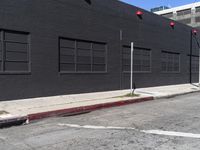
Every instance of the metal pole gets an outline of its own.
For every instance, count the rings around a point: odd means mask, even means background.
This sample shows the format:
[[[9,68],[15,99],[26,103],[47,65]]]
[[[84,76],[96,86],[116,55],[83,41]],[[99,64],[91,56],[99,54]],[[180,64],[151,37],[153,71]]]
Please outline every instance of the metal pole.
[[[133,54],[134,48],[134,44],[135,43],[131,42],[131,66],[130,79],[130,84],[131,94],[132,96],[134,91],[133,86]]]
[[[122,58],[123,56],[123,47],[122,43],[123,37],[123,32],[124,31],[120,30],[120,57]],[[124,89],[122,88],[122,84],[123,70],[123,62],[120,58],[120,89]]]

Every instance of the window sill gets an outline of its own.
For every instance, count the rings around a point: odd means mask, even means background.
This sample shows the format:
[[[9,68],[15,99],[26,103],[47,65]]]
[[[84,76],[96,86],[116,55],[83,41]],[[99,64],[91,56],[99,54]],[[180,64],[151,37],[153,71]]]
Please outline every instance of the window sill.
[[[107,74],[109,72],[105,71],[107,72],[58,72],[62,75],[69,74]]]
[[[31,72],[22,72],[12,71],[8,71],[6,72],[0,72],[0,75],[31,75]]]
[[[163,74],[180,74],[182,72],[160,72]]]
[[[138,72],[140,71],[136,72],[135,71],[132,73],[136,74],[141,74],[145,73],[150,74],[153,72],[151,71],[144,71]],[[128,74],[130,74],[132,72],[128,71],[123,71],[123,73]]]

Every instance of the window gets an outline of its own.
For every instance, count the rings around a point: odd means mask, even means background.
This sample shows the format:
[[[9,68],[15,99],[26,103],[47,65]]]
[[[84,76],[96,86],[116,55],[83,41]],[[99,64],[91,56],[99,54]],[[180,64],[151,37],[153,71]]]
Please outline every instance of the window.
[[[28,33],[20,32],[16,31],[0,30],[0,72],[20,72],[18,73],[26,72],[30,72],[29,55],[29,48]]]
[[[161,16],[168,18],[172,18],[173,17],[173,13],[166,13],[168,14],[164,14]]]
[[[200,12],[200,7],[196,7],[195,10],[196,8],[196,12]]]
[[[191,22],[191,18],[186,19],[178,20],[180,23],[186,24],[190,24]]]
[[[162,54],[161,58],[162,64],[162,72],[171,73],[179,73],[180,71],[180,55],[179,53],[167,52],[163,51]]]
[[[191,69],[192,73],[198,73],[199,71],[199,56],[194,56],[194,54],[191,58],[192,59],[192,63],[191,66],[192,64]],[[188,55],[188,68],[190,68],[190,59],[190,55]],[[189,73],[189,70],[188,71]]]
[[[133,60],[133,71],[136,72],[151,72],[151,50],[149,49],[144,48],[134,47]],[[123,48],[122,57],[123,68],[123,72],[130,72],[131,62],[131,47],[129,46],[125,46],[124,44]]]
[[[186,15],[191,14],[191,9],[187,9],[183,10],[177,11],[177,16],[182,16]]]
[[[195,21],[198,22],[200,22],[200,17],[195,17]]]
[[[59,64],[60,72],[64,72],[68,73],[72,72],[73,73],[79,73],[84,72],[82,73],[102,72],[106,72],[107,70],[106,57],[107,59],[107,45],[104,43],[96,42],[81,40],[65,38],[59,38],[59,53],[60,57]]]
[[[155,12],[167,9],[169,9],[169,7],[165,6],[161,6],[159,7],[153,8],[149,11],[154,12]]]

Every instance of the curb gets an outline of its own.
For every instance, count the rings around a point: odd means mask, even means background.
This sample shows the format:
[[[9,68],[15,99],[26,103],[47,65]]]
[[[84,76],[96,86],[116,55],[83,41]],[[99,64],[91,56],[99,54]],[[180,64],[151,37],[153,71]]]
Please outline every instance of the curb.
[[[148,101],[154,100],[154,97],[143,97],[145,98],[132,99],[121,101],[116,102],[112,102],[100,104],[91,105],[87,106],[76,107],[74,108],[64,109],[51,111],[39,113],[31,114],[28,115],[27,118],[29,122],[35,121],[41,119],[48,118],[48,117],[65,116],[76,115],[93,111],[106,108],[121,106],[130,104],[143,102]]]
[[[154,100],[154,97],[150,96],[148,97],[139,98],[135,99],[132,99],[121,101],[105,103],[79,107],[64,109],[57,110],[44,112],[39,113],[29,114],[26,116],[24,116],[9,118],[1,120],[0,121],[0,129],[3,128],[20,125],[27,124],[38,120],[47,118],[51,117],[62,116],[66,116],[77,115],[81,114],[86,113],[97,110],[107,108],[120,106],[137,103]]]
[[[25,124],[27,120],[27,116],[21,116],[23,117],[19,116],[21,117],[14,117],[0,120],[0,129],[3,128],[7,128],[8,127],[20,125]]]
[[[66,116],[77,115],[90,112],[93,111],[106,108],[115,107],[131,104],[137,103],[154,100],[157,99],[170,98],[182,95],[186,95],[187,94],[200,92],[198,89],[197,91],[193,91],[182,93],[168,95],[162,96],[149,96],[141,98],[125,100],[121,101],[105,103],[78,107],[65,109],[61,109],[52,111],[43,112],[39,113],[29,114],[26,116],[22,116],[9,118],[0,120],[0,129],[3,128],[20,125],[27,124],[38,120],[47,118],[51,117],[62,116]]]

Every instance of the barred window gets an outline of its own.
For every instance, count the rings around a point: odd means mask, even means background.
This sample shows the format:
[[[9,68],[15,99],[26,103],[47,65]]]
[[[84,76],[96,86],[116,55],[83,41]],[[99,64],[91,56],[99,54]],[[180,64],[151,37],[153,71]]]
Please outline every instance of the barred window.
[[[20,32],[16,31],[0,30],[1,35],[0,46],[0,72],[23,72],[29,72],[30,70],[30,66],[29,61],[30,63],[29,52],[29,46],[28,33]]]
[[[162,63],[161,61],[162,67],[162,72],[171,73],[179,73],[180,71],[180,54],[178,53],[169,52],[163,51],[162,54],[161,59]]]
[[[198,73],[199,71],[199,57],[197,56],[192,56],[192,72],[194,73]]]
[[[138,47],[134,47],[133,58],[133,71],[136,72],[151,72],[151,50],[149,49]],[[123,72],[130,72],[131,62],[131,47],[129,46],[124,45],[123,48],[122,58],[123,68]]]
[[[78,73],[81,72],[85,73],[100,72],[106,72],[107,70],[107,66],[106,62],[107,56],[107,47],[106,43],[97,42],[74,39],[64,38],[59,38],[59,58],[60,56],[59,63],[60,72],[67,72],[65,73],[72,72]]]
[[[191,9],[187,9],[183,10],[177,11],[177,16],[182,16],[186,15],[191,14]]]
[[[192,63],[191,66],[192,64],[191,69],[192,73],[198,73],[199,71],[199,56],[193,56],[195,55],[191,56]],[[188,68],[190,68],[190,55],[188,55]],[[189,73],[189,70],[188,71]]]

